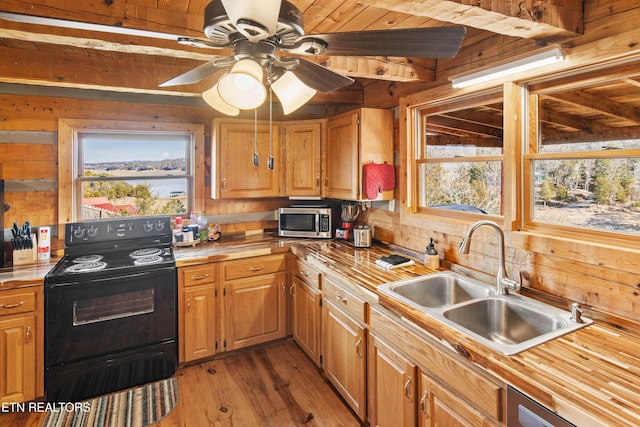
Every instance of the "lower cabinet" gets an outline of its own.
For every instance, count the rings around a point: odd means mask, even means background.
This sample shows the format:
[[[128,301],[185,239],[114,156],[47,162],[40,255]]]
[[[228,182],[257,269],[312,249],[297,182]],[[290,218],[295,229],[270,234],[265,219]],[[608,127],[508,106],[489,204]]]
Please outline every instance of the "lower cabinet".
[[[294,276],[293,281],[293,338],[303,350],[314,362],[318,366],[320,366],[320,335],[321,329],[320,325],[321,317],[321,293],[298,278]]]
[[[456,355],[451,354],[438,343],[420,335],[416,326],[415,335],[409,322],[403,322],[381,308],[372,306],[370,314],[368,387],[369,397],[369,420],[372,426],[469,427],[501,425],[503,407],[502,400],[503,384]]]
[[[13,289],[0,291],[0,403],[11,402],[23,402],[32,400],[39,396],[43,395],[43,384],[44,373],[42,367],[44,366],[43,353],[44,348],[42,319],[43,307],[43,288],[41,285],[27,288]]]
[[[347,403],[362,421],[366,421],[366,372],[367,344],[366,325],[363,318],[356,317],[349,311],[355,305],[358,312],[358,305],[364,305],[363,301],[358,301],[354,296],[345,292],[327,279],[323,283],[323,319],[322,323],[323,339],[323,366],[325,374]]]
[[[374,334],[370,333],[369,338],[369,383],[368,387],[369,403],[369,420],[372,426],[389,427],[414,427],[416,423],[417,394],[418,380],[417,374],[418,370],[415,364],[410,361],[387,344],[379,337]]]

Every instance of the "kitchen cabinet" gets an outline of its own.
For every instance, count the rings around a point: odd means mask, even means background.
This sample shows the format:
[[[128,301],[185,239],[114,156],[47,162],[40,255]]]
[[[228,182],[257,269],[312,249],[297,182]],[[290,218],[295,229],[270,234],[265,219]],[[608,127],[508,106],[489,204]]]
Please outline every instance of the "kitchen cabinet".
[[[363,166],[369,162],[394,164],[393,149],[393,112],[389,110],[362,108],[357,110],[330,117],[327,123],[327,130],[324,173],[326,197],[350,200],[365,200],[363,177]],[[388,200],[394,198],[394,190],[380,192],[374,200]]]
[[[233,350],[282,338],[286,336],[286,297],[288,289],[287,280],[286,254],[276,254],[222,262],[223,277],[222,290],[224,305],[223,346],[225,350]]]
[[[217,351],[217,331],[220,315],[220,311],[217,303],[218,263],[208,263],[201,265],[179,268],[178,279],[178,317],[179,339],[179,359],[181,363],[200,359],[214,355]]]
[[[321,183],[322,177],[321,162],[323,121],[302,121],[295,123],[285,123],[285,154],[286,158],[285,177],[286,196],[294,196],[319,197],[322,193]]]
[[[366,323],[366,303],[355,295],[350,293],[336,283],[328,279],[323,281],[323,313],[322,322],[323,344],[323,353],[322,362],[325,374],[350,407],[362,421],[366,421],[366,370],[367,346]]]
[[[398,352],[380,338],[374,334],[370,333],[369,338],[369,379],[368,383],[369,399],[369,420],[372,426],[389,427],[416,427],[416,400],[418,381],[417,374],[418,370],[416,365]]]
[[[299,259],[295,259],[293,273],[293,338],[303,350],[313,361],[319,368],[321,364],[320,359],[321,353],[320,349],[321,323],[321,294],[320,290],[321,274]]]
[[[44,373],[41,367],[44,365],[43,354],[44,349],[42,320],[43,306],[43,291],[42,286],[6,290],[0,291],[0,403],[11,402],[23,402],[32,400],[39,396],[43,395],[43,383]]]
[[[374,349],[377,355],[376,363],[383,359],[388,367],[370,370],[370,384],[374,387],[370,395],[370,405],[374,405],[369,411],[373,420],[378,416],[386,417],[390,410],[386,402],[394,397],[385,396],[384,399],[375,396],[375,391],[383,389],[382,393],[391,393],[398,399],[407,395],[408,389],[399,389],[403,368],[409,372],[412,364],[416,366],[411,383],[415,385],[417,377],[418,399],[416,413],[419,426],[488,426],[501,425],[503,417],[503,396],[504,384],[445,347],[422,332],[419,327],[409,322],[403,321],[380,307],[372,307],[370,311],[370,322],[371,335],[380,339],[374,342]],[[376,383],[385,378],[393,378],[385,385]],[[396,391],[385,391],[386,386]]]
[[[212,165],[214,169],[212,173],[212,190],[214,198],[247,198],[276,197],[281,196],[281,166],[282,160],[280,154],[280,126],[276,124],[270,125],[262,121],[255,124],[251,120],[214,120],[213,126],[214,132],[214,141]],[[274,156],[273,169],[269,169],[267,164],[270,153]],[[255,153],[257,153],[257,166],[253,162]]]

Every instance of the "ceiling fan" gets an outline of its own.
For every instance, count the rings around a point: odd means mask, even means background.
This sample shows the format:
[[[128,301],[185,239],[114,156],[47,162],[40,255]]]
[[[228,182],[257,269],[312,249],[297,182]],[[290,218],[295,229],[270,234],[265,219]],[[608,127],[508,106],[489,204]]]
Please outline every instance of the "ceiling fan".
[[[212,88],[202,93],[205,101],[224,114],[237,115],[241,109],[255,109],[265,101],[268,87],[276,93],[286,115],[307,102],[318,91],[325,92],[335,90],[353,83],[352,79],[299,56],[312,55],[347,56],[378,56],[444,58],[456,56],[467,30],[461,26],[436,27],[330,33],[305,35],[303,28],[303,15],[293,4],[285,0],[214,0],[205,8],[204,23],[205,38],[178,37],[179,44],[212,49],[234,48],[234,56],[210,61],[160,84],[161,87],[192,84],[222,70],[227,71]],[[281,52],[298,56],[280,56]]]

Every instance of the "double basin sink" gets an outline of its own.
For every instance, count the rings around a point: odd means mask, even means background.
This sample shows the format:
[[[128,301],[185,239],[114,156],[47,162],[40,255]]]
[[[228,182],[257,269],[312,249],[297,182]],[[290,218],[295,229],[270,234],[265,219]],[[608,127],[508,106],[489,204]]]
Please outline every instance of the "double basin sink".
[[[490,285],[453,272],[441,272],[385,284],[377,287],[383,294],[406,304],[501,353],[507,355],[513,355],[588,325],[593,321],[582,317],[580,322],[573,321],[571,312],[516,294],[498,295]]]

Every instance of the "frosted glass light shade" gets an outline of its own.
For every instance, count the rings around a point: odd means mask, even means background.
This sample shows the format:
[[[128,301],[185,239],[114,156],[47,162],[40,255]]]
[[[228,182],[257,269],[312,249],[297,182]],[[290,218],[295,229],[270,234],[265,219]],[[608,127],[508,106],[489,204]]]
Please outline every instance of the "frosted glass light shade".
[[[215,109],[224,114],[232,116],[235,116],[239,114],[239,109],[229,104],[222,99],[219,94],[218,88],[218,84],[215,84],[213,87],[202,93],[202,97],[206,103]]]
[[[231,71],[221,77],[217,84],[219,95],[226,103],[240,109],[254,109],[263,103],[266,98],[266,89],[262,83],[263,74],[263,70],[261,66],[255,62],[249,59],[244,59],[239,61],[233,66]]]
[[[294,111],[303,105],[313,97],[317,91],[309,87],[297,78],[294,73],[287,71],[271,85],[279,100],[282,105],[284,114],[288,114]]]
[[[224,8],[231,21],[237,26],[238,20],[247,20],[252,21],[261,25],[267,29],[267,37],[272,37],[275,33],[281,6],[281,0],[239,1],[241,0],[221,0]],[[255,38],[249,34],[245,34],[251,42],[255,42],[266,37],[259,35]]]

